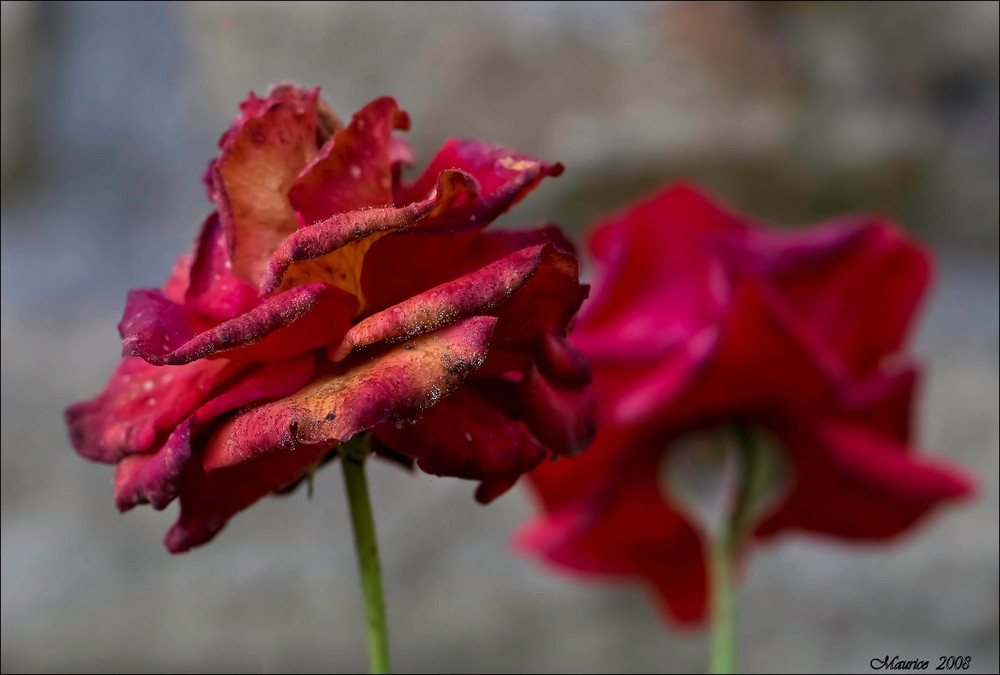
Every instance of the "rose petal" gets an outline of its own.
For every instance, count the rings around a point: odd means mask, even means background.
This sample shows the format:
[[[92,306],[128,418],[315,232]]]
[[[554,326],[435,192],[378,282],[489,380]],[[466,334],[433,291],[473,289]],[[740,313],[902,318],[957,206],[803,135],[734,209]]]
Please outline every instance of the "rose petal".
[[[393,129],[409,129],[409,118],[391,97],[382,97],[370,103],[355,114],[348,127],[338,132],[301,173],[288,193],[289,198],[304,226],[319,222],[336,214],[370,208],[392,207],[392,168],[393,160],[391,144]]]
[[[896,225],[875,219],[854,219],[789,233],[760,230],[748,235],[738,254],[748,264],[756,265],[771,276],[802,322],[844,360],[853,373],[863,374],[877,368],[881,359],[897,351],[902,345],[930,278],[930,259],[923,249],[907,239]]]
[[[589,285],[579,284],[579,262],[575,256],[558,250],[550,243],[542,247],[542,261],[537,270],[522,288],[497,310],[498,322],[494,341],[498,346],[535,344],[547,334],[565,335],[574,316],[589,293]]]
[[[220,429],[211,440],[205,456],[205,468],[214,469],[240,463],[270,452],[279,452],[296,445],[348,440],[355,434],[383,422],[404,423],[454,390],[484,359],[496,320],[491,317],[472,317],[394,348],[379,356],[371,356],[344,372],[319,377],[294,395],[240,415]]]
[[[242,105],[244,112],[220,142],[222,153],[211,168],[213,175],[213,199],[217,204],[221,220],[230,242],[234,276],[256,286],[265,271],[272,254],[282,241],[298,229],[298,221],[286,195],[298,175],[317,151],[316,142],[317,125],[316,104],[318,90],[302,90],[292,87],[279,87],[265,100],[252,97]]]
[[[481,481],[474,494],[475,500],[479,503],[485,505],[490,503],[511,489],[517,482],[516,478],[510,479],[486,479]]]
[[[545,331],[538,342],[538,346],[532,349],[532,357],[540,371],[547,379],[566,385],[583,385],[590,382],[591,374],[589,363],[587,359],[570,341],[551,331]]]
[[[665,501],[658,487],[657,453],[650,453],[644,448],[622,446],[629,442],[614,430],[598,433],[593,445],[579,457],[542,464],[530,474],[532,483],[546,488],[538,491],[546,500],[548,513],[518,532],[515,542],[518,549],[536,554],[559,569],[577,573],[640,579],[652,585],[670,615],[680,622],[696,622],[705,612],[706,582],[701,543],[697,534],[684,518]],[[581,481],[566,480],[567,475],[580,477]],[[554,490],[548,489],[547,483],[554,483]]]
[[[679,185],[665,190],[601,224],[589,237],[591,254],[599,263],[594,282],[597,291],[581,315],[574,338],[577,345],[591,357],[616,358],[623,362],[659,358],[698,334],[707,326],[720,320],[728,305],[731,291],[725,269],[713,254],[709,241],[742,232],[747,227],[739,218],[719,207],[691,186]]]
[[[419,468],[426,473],[494,482],[490,487],[477,494],[477,498],[488,499],[497,497],[520,476],[538,465],[546,456],[545,450],[522,424],[511,419],[468,387],[464,387],[424,412],[419,419],[404,427],[383,425],[375,431],[379,439],[398,452],[414,458]],[[507,487],[498,491],[501,486],[494,481],[502,481]]]
[[[797,393],[791,404],[807,410],[830,400],[847,385],[842,372],[809,339],[773,299],[773,293],[759,280],[745,279],[735,290],[729,314],[719,328],[707,328],[696,338],[685,342],[671,355],[654,368],[639,371],[629,383],[617,378],[599,359],[595,359],[595,382],[600,397],[611,402],[609,412],[617,424],[655,423],[660,428],[775,405],[787,405],[789,391]]]
[[[91,460],[113,464],[128,454],[142,452],[152,448],[160,432],[171,429],[185,418],[206,399],[212,386],[218,379],[227,365],[226,361],[198,362],[178,367],[155,367],[138,358],[124,358],[103,390],[95,399],[76,403],[66,410],[65,415],[72,443],[77,452]]]
[[[797,473],[793,493],[781,508],[760,527],[759,534],[765,537],[782,529],[804,529],[843,537],[861,539],[880,539],[900,533],[942,502],[971,495],[974,483],[972,479],[956,469],[932,458],[907,452],[907,448],[877,433],[845,424],[823,423],[816,426],[784,423],[772,429],[783,441],[793,455]]]
[[[213,213],[204,223],[197,245],[197,253],[191,269],[191,283],[182,300],[174,299],[199,315],[216,322],[226,321],[249,311],[259,304],[257,289],[234,276],[224,229],[217,214]]]
[[[183,481],[180,497],[181,511],[178,520],[167,533],[164,540],[166,548],[172,553],[180,553],[211,540],[224,526],[232,516],[269,494],[277,492],[299,480],[321,461],[330,450],[330,444],[301,445],[264,455],[234,466],[207,472],[194,472]]]
[[[550,242],[558,249],[570,253],[575,253],[572,245],[555,226],[516,231],[487,232],[469,231],[450,234],[437,234],[425,232],[422,226],[412,230],[387,234],[372,245],[365,258],[361,281],[368,309],[378,311],[402,301],[417,293],[449,281],[462,274],[468,273],[518,250]]]
[[[177,302],[182,302],[190,282],[190,277],[193,260],[193,256],[189,254],[184,254],[179,257],[172,269],[169,277],[163,288],[163,292],[165,296]]]
[[[313,280],[320,280],[343,289],[361,298],[360,275],[365,254],[374,241],[388,231],[409,228],[422,219],[441,211],[445,211],[474,197],[477,189],[474,180],[466,174],[454,171],[445,171],[440,174],[436,190],[428,199],[402,208],[371,209],[335,215],[327,220],[302,229],[286,239],[275,253],[262,284],[262,293],[269,294]]]
[[[475,227],[485,226],[532,190],[544,176],[559,176],[564,169],[560,163],[550,164],[506,148],[495,146],[476,140],[451,139],[442,147],[419,178],[413,184],[400,186],[395,196],[395,204],[402,205],[425,199],[431,193],[439,173],[446,170],[457,169],[473,175],[481,187],[479,208],[473,208],[454,220],[476,216],[469,225]]]
[[[395,341],[406,339],[466,316],[487,313],[504,303],[521,289],[543,265],[570,267],[568,255],[558,252],[551,244],[524,249],[511,254],[476,271],[416,295],[394,306],[366,318],[349,330],[332,356],[332,360],[341,361],[356,347],[366,346],[382,341]]]
[[[348,329],[358,303],[354,297],[320,282],[312,282],[268,299],[258,306],[242,315],[196,334],[192,330],[182,307],[171,302],[155,291],[143,290],[130,292],[125,317],[119,327],[123,340],[124,355],[140,356],[151,363],[176,365],[222,354],[233,360],[276,360],[293,356],[338,340]]]
[[[140,504],[150,503],[158,510],[166,507],[176,496],[184,471],[190,464],[193,458],[191,439],[191,417],[176,426],[163,446],[154,453],[133,454],[125,457],[116,467],[113,489],[116,506],[123,513]]]
[[[183,476],[195,458],[195,451],[192,445],[192,434],[198,434],[204,425],[222,414],[248,405],[278,398],[294,393],[307,383],[313,371],[314,360],[311,354],[299,358],[270,363],[258,368],[253,366],[244,367],[245,374],[235,376],[226,389],[202,405],[176,428],[157,453],[128,456],[119,463],[116,473],[114,490],[116,503],[120,511],[124,511],[143,503],[149,503],[156,509],[163,509],[177,496]]]
[[[519,384],[524,414],[524,420],[530,430],[541,443],[555,453],[563,455],[575,455],[581,452],[590,444],[596,432],[595,419],[596,401],[590,389],[577,387],[568,388],[552,384],[541,375],[536,367],[530,366]]]
[[[830,410],[831,416],[850,424],[881,434],[898,443],[905,444],[911,440],[913,401],[920,373],[915,366],[902,361],[894,370],[877,373],[865,381],[856,383],[841,392],[841,400],[836,410]]]

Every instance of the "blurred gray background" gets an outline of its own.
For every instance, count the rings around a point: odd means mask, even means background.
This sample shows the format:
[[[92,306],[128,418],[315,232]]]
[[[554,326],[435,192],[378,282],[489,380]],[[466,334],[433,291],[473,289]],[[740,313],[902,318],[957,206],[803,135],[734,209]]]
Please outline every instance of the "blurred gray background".
[[[366,668],[365,634],[341,479],[335,466],[318,475],[315,495],[266,500],[235,519],[217,541],[191,554],[171,558],[159,541],[176,511],[117,514],[111,496],[112,469],[79,459],[69,447],[61,417],[66,404],[98,392],[121,353],[116,331],[127,288],[160,284],[209,209],[199,177],[244,96],[285,78],[322,86],[325,98],[345,117],[377,95],[393,94],[413,117],[411,140],[424,161],[449,136],[481,137],[568,165],[565,176],[545,184],[514,212],[521,223],[556,215],[578,240],[586,223],[673,177],[695,177],[744,210],[785,226],[803,224],[850,210],[876,210],[896,217],[935,250],[939,270],[915,346],[928,365],[920,438],[927,451],[962,463],[982,476],[977,500],[939,512],[909,536],[885,547],[845,547],[835,542],[789,537],[753,556],[741,592],[742,666],[751,671],[867,671],[873,657],[972,656],[973,673],[998,668],[998,4],[631,3],[389,4],[42,4],[2,3],[2,670],[7,671],[357,670]],[[386,582],[394,661],[399,671],[681,671],[704,668],[705,634],[666,629],[640,589],[565,581],[506,551],[509,535],[532,510],[526,493],[516,490],[485,510],[472,503],[473,485],[375,466],[370,472]]]

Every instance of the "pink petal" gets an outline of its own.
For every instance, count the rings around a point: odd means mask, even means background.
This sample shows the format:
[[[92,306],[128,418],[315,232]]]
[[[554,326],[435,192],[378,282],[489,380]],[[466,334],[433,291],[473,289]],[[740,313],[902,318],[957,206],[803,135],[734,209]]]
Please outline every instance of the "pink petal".
[[[287,196],[298,175],[316,153],[317,123],[316,105],[318,90],[303,90],[287,86],[276,88],[265,100],[252,96],[242,105],[243,113],[220,141],[221,155],[211,167],[213,194],[232,252],[233,275],[255,286],[259,282],[275,249],[298,228],[298,221]]]
[[[213,213],[204,223],[197,245],[197,252],[191,270],[191,283],[182,300],[173,299],[195,313],[215,322],[221,322],[242,315],[257,306],[260,301],[255,287],[235,277],[232,272],[232,266],[224,229],[217,214]]]
[[[320,282],[313,282],[270,298],[242,315],[196,334],[192,330],[182,307],[171,302],[155,291],[142,290],[130,292],[125,317],[119,327],[123,340],[124,355],[140,356],[151,363],[176,365],[223,354],[228,358],[239,360],[276,360],[293,356],[338,341],[347,330],[357,306],[357,299],[336,288],[329,287]]]
[[[174,367],[156,367],[138,358],[124,358],[103,390],[94,400],[75,403],[66,410],[65,415],[74,448],[83,456],[98,462],[114,463],[129,454],[143,452],[152,448],[161,432],[171,430],[203,402],[227,365],[226,361],[200,362]]]
[[[303,444],[319,444],[350,439],[353,435],[383,422],[405,423],[452,392],[484,359],[496,320],[491,317],[472,317],[389,350],[380,356],[369,355],[357,365],[334,374],[319,377],[294,395],[244,413],[222,427],[209,444],[205,457],[205,468],[211,470],[240,463],[268,453],[279,452]]]
[[[156,509],[165,508],[177,495],[183,480],[203,442],[198,436],[205,425],[222,414],[249,405],[286,396],[295,392],[307,383],[313,371],[314,360],[312,354],[294,359],[270,363],[259,367],[249,366],[233,378],[227,388],[199,407],[171,433],[164,445],[156,453],[129,455],[118,464],[114,489],[116,504],[122,512],[142,503],[150,503]]]
[[[393,162],[392,133],[394,129],[409,129],[409,119],[392,98],[384,97],[375,100],[356,113],[348,127],[338,132],[321,150],[297,178],[288,195],[304,226],[311,225],[341,213],[369,208],[393,207],[392,188],[392,166]]]
[[[472,178],[460,172],[447,171],[440,174],[437,188],[429,198],[402,208],[369,209],[335,215],[326,220],[300,230],[285,240],[275,253],[262,284],[262,293],[267,294],[313,280],[319,279],[360,296],[360,273],[365,254],[375,239],[388,231],[410,228],[422,219],[441,211],[445,211],[475,196],[477,188]]]
[[[531,191],[544,176],[559,176],[563,170],[562,164],[549,164],[532,157],[501,147],[495,146],[476,140],[463,140],[451,139],[443,146],[422,174],[413,184],[401,186],[395,196],[395,204],[401,205],[426,199],[432,190],[440,172],[455,169],[471,174],[481,186],[480,199],[499,207],[499,211],[492,209],[471,210],[469,215],[486,216],[478,219],[479,226],[484,226]]]
[[[116,468],[113,489],[116,506],[123,513],[140,504],[151,503],[155,509],[163,509],[176,497],[184,471],[190,464],[193,458],[191,439],[191,417],[176,426],[162,447],[155,452],[129,455],[119,462]]]

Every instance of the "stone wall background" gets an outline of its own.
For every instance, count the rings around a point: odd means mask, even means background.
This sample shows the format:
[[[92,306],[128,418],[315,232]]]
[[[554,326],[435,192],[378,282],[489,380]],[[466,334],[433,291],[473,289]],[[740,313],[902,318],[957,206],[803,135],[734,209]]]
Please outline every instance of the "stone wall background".
[[[852,210],[877,210],[902,221],[936,251],[939,279],[925,311],[915,350],[928,362],[920,437],[929,452],[959,461],[982,475],[982,491],[974,502],[938,513],[913,534],[887,547],[847,547],[825,540],[788,537],[752,557],[742,590],[743,666],[759,671],[867,672],[870,658],[897,653],[906,658],[972,655],[974,673],[998,670],[998,213],[998,55],[998,3],[629,3],[89,4],[2,3],[2,447],[2,670],[151,671],[163,670],[350,671],[365,668],[364,636],[349,527],[338,470],[319,474],[315,494],[268,500],[235,519],[215,543],[184,557],[168,557],[159,540],[175,514],[143,509],[118,517],[110,495],[111,471],[74,456],[61,421],[64,405],[97,392],[119,356],[116,328],[127,289],[159,283],[209,210],[198,177],[243,96],[285,78],[316,85],[343,116],[382,93],[394,95],[414,119],[410,139],[424,160],[449,136],[478,136],[568,164],[567,174],[534,192],[506,222],[530,222],[557,214],[578,239],[587,223],[671,178],[694,177],[743,210],[791,227]],[[383,553],[395,663],[401,671],[681,671],[702,669],[705,634],[665,629],[639,589],[568,582],[507,553],[507,538],[531,510],[526,493],[516,490],[486,510],[472,504],[472,485],[375,466],[371,477]]]

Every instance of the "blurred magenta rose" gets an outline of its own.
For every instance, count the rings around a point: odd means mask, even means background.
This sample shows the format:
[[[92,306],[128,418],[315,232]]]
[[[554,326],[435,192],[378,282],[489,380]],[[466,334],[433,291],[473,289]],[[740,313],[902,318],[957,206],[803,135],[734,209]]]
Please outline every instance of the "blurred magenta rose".
[[[778,231],[737,215],[688,186],[668,188],[597,227],[588,243],[598,266],[593,295],[571,337],[591,361],[602,425],[592,447],[577,459],[542,464],[530,477],[546,513],[520,533],[519,543],[554,566],[587,574],[641,579],[650,584],[674,620],[700,620],[706,609],[706,572],[702,536],[666,490],[666,460],[672,448],[739,424],[777,442],[792,475],[783,498],[763,515],[751,534],[758,539],[794,529],[853,539],[878,540],[901,533],[937,504],[969,494],[972,482],[959,472],[910,448],[911,406],[919,371],[901,349],[929,277],[929,256],[889,222],[857,216],[798,231]]]
[[[70,406],[66,415],[73,445],[87,459],[118,465],[113,493],[121,511],[146,502],[159,510],[178,497],[182,512],[164,541],[172,553],[209,541],[233,515],[265,495],[292,487],[354,434],[371,429],[377,451],[414,460],[426,472],[482,481],[476,497],[486,503],[550,454],[571,454],[587,444],[591,435],[585,363],[564,339],[567,327],[586,295],[570,243],[553,227],[521,231],[483,232],[485,227],[561,166],[477,141],[448,141],[414,183],[400,180],[401,168],[412,160],[408,145],[392,132],[409,128],[408,117],[390,97],[370,102],[344,127],[313,90],[280,85],[264,99],[249,95],[204,178],[214,205],[190,256],[180,259],[164,288],[131,291],[120,327],[125,358],[97,398]]]

